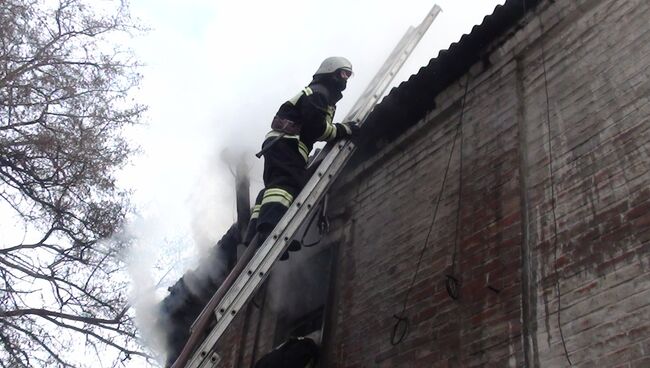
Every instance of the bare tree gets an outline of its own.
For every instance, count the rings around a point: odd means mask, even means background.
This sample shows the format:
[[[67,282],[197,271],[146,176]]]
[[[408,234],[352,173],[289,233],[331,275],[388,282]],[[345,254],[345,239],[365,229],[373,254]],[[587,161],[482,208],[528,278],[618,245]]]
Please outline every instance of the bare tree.
[[[83,0],[0,0],[0,209],[11,214],[0,219],[4,223],[16,221],[22,226],[23,240],[0,246],[0,367],[69,366],[83,365],[76,352],[79,348],[97,351],[97,358],[109,356],[113,365],[133,355],[148,356],[138,347],[132,314],[126,300],[126,282],[119,272],[122,266],[118,257],[126,244],[113,237],[129,210],[128,194],[116,187],[115,174],[127,161],[133,150],[123,137],[123,128],[138,122],[145,108],[130,99],[129,93],[138,83],[137,65],[129,52],[117,47],[119,38],[137,30],[123,2],[99,2],[102,8],[91,6]]]

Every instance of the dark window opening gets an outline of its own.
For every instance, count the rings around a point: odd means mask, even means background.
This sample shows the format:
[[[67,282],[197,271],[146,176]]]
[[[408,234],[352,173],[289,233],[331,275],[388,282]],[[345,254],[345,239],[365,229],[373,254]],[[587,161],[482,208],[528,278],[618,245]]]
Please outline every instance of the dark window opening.
[[[291,257],[297,256],[294,263],[283,272],[281,281],[282,287],[277,292],[276,297],[283,301],[277,317],[274,336],[274,346],[278,346],[290,337],[310,337],[320,344],[324,313],[330,281],[331,258],[332,253],[330,248],[316,246],[312,248],[303,248],[299,253],[291,253]]]
[[[323,305],[317,309],[310,312],[303,316],[293,320],[289,319],[284,315],[279,316],[276,326],[274,341],[274,345],[276,346],[282,343],[291,337],[298,337],[311,336],[315,333],[319,334],[322,327],[323,317]]]

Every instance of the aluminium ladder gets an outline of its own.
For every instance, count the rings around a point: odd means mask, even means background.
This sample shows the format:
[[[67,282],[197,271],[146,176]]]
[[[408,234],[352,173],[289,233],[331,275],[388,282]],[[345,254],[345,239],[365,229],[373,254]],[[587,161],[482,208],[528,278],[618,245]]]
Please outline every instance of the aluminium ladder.
[[[237,277],[234,281],[226,279],[224,287],[232,281],[232,285],[224,292],[218,291],[195,322],[190,339],[172,368],[216,368],[221,359],[215,350],[216,343],[239,312],[266,279],[273,264],[288,247],[294,235],[316,207],[355,150],[354,144],[349,139],[342,139],[332,144],[328,144],[315,162],[319,162],[317,169],[275,228],[255,253],[255,246],[249,246],[242,258],[242,264],[247,258],[251,259],[245,266],[239,265],[229,274],[229,279]],[[362,123],[382,96],[415,47],[442,9],[436,4],[418,27],[410,27],[343,121],[355,120]],[[194,346],[192,338],[203,333],[211,313],[215,313],[216,323],[198,347]]]

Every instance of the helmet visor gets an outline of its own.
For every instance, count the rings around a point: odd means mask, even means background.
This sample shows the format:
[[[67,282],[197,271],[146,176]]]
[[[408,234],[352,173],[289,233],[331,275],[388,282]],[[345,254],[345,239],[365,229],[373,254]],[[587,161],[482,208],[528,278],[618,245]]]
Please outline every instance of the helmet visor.
[[[338,72],[340,77],[345,80],[349,79],[353,74],[351,70],[345,69],[339,69]]]

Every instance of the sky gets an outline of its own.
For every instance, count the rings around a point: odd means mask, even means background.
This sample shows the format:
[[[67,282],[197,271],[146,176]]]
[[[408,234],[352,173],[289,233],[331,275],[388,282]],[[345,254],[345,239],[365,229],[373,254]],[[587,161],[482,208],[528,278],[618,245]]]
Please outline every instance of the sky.
[[[138,262],[133,279],[136,288],[146,288],[160,281],[159,295],[187,269],[195,266],[197,254],[214,244],[235,220],[234,180],[224,159],[245,153],[249,157],[252,199],[262,186],[261,173],[263,162],[254,157],[280,104],[293,96],[306,85],[322,60],[329,56],[344,56],[352,62],[355,73],[337,107],[336,121],[340,122],[410,25],[417,26],[436,3],[442,11],[393,82],[394,86],[407,79],[453,42],[457,41],[504,0],[417,0],[401,1],[375,0],[340,0],[318,1],[294,0],[255,1],[189,0],[131,0],[131,14],[150,30],[135,38],[130,46],[142,64],[143,83],[134,97],[149,106],[144,125],[130,130],[128,134],[141,151],[120,177],[121,184],[132,189],[138,215],[133,218],[129,228],[139,239],[129,260]]]

